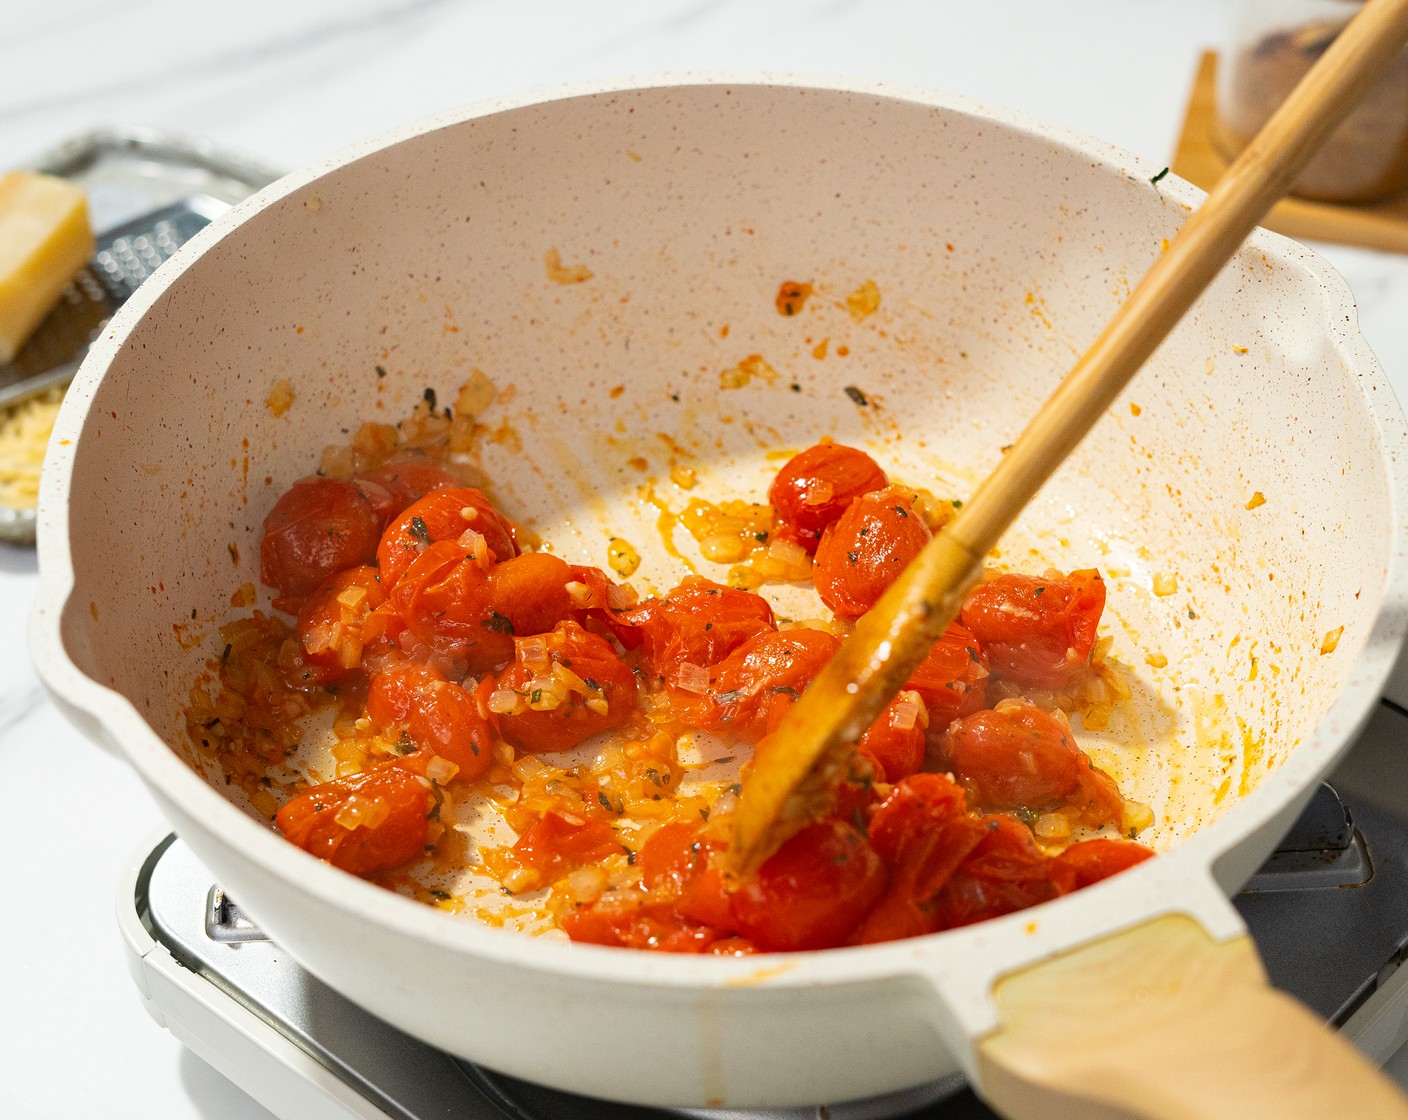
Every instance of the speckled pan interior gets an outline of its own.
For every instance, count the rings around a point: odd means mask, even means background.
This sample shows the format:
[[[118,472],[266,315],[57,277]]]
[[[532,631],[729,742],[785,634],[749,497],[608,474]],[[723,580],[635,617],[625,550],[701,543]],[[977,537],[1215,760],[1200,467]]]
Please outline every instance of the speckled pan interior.
[[[658,515],[694,496],[759,498],[785,452],[826,436],[867,449],[897,478],[948,497],[966,497],[1184,220],[1197,192],[1122,153],[965,104],[863,91],[709,81],[578,95],[433,122],[276,186],[211,229],[120,320],[75,384],[51,463],[46,533],[71,549],[75,586],[63,612],[64,649],[84,675],[122,695],[162,741],[185,744],[182,710],[192,678],[217,648],[234,589],[257,578],[259,524],[279,494],[363,419],[399,419],[430,389],[445,403],[475,369],[499,388],[476,456],[502,506],[576,560],[605,565],[608,536],[627,538],[645,558],[634,584],[663,591],[689,569],[663,546]],[[1400,542],[1389,441],[1403,427],[1373,360],[1353,336],[1352,310],[1337,277],[1291,243],[1260,234],[1241,253],[1003,542],[997,563],[1025,569],[1099,567],[1109,582],[1108,632],[1135,698],[1106,731],[1081,735],[1092,756],[1156,811],[1155,844],[1168,849],[1217,819],[1298,753],[1356,672],[1368,706],[1388,665],[1382,617]],[[800,315],[780,316],[773,297],[788,279],[815,287]],[[868,280],[881,294],[878,311],[857,319],[845,297]],[[293,407],[277,416],[265,401],[280,378],[294,387]],[[545,256],[591,271],[579,284],[555,281]],[[682,532],[673,541],[700,572],[719,577]],[[688,494],[670,480],[677,465],[698,472]]]

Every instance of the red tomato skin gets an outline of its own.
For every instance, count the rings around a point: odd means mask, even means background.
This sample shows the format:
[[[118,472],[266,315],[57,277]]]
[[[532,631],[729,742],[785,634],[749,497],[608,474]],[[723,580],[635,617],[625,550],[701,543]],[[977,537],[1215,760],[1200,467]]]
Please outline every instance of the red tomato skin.
[[[584,864],[597,862],[622,851],[622,846],[609,821],[601,818],[591,818],[548,811],[525,830],[512,848],[520,864],[539,872],[545,884]]]
[[[436,542],[457,541],[468,528],[482,535],[495,560],[506,560],[518,554],[513,526],[494,509],[482,492],[472,488],[450,487],[431,491],[404,509],[387,528],[375,550],[384,585],[393,588],[416,558]],[[472,511],[465,517],[464,510]]]
[[[597,901],[575,909],[562,916],[562,927],[572,941],[635,949],[682,953],[709,953],[721,939],[720,931],[707,925],[692,921],[675,911],[670,903],[623,903],[608,895]],[[731,939],[738,943],[721,947],[720,953],[742,953],[752,950],[746,943]]]
[[[912,496],[898,490],[888,489],[862,494],[825,530],[816,550],[813,581],[825,605],[841,618],[854,619],[867,612],[931,538],[931,532],[913,508]]]
[[[474,695],[458,684],[445,680],[426,666],[409,663],[374,675],[371,679],[366,706],[367,716],[379,731],[401,724],[418,750],[431,752],[455,764],[459,769],[456,779],[477,777],[486,771],[492,762],[494,737],[492,725],[482,713]]]
[[[637,864],[641,867],[642,883],[649,891],[674,898],[676,912],[686,919],[724,930],[731,930],[732,914],[725,876],[718,862],[724,845],[701,837],[701,827],[684,822],[670,822],[657,829],[644,844],[637,857]]]
[[[1014,818],[1002,814],[981,818],[981,839],[934,900],[940,928],[955,928],[1027,908],[1069,892],[1073,887],[1073,875],[1056,860],[1045,858],[1036,846],[1030,830]]]
[[[546,753],[568,749],[596,733],[625,724],[635,711],[636,689],[635,675],[605,639],[589,632],[574,621],[567,619],[541,638],[547,649],[550,663],[569,669],[586,683],[593,696],[606,699],[606,713],[587,707],[587,698],[571,690],[557,708],[500,714],[497,721],[502,737],[518,749],[532,753]],[[516,644],[515,662],[498,675],[496,688],[530,694],[539,673],[552,671],[526,665],[523,659],[523,644]]]
[[[616,618],[639,634],[643,666],[672,682],[682,663],[710,668],[754,635],[776,628],[773,612],[766,599],[751,592],[718,584],[700,576],[687,577],[663,598],[648,601],[631,610],[619,612]]]
[[[565,585],[573,578],[570,566],[558,557],[545,553],[525,553],[490,566],[487,575],[487,596],[492,610],[508,621],[510,633],[519,637],[549,632],[571,609],[571,599]]]
[[[1098,570],[1073,571],[1069,576],[1043,577],[1004,573],[984,582],[970,593],[960,613],[960,621],[976,636],[987,655],[993,673],[1024,686],[1055,690],[1075,684],[1088,667],[1105,601],[1105,586]]]
[[[815,553],[822,533],[862,494],[884,488],[888,482],[885,472],[863,451],[843,445],[825,442],[798,453],[783,466],[770,487],[768,497],[777,514],[779,536],[794,541],[810,553]]]
[[[791,951],[826,948],[842,945],[886,889],[886,875],[883,863],[862,834],[851,826],[832,819],[809,825],[791,837],[762,865],[754,876],[737,887],[730,900],[734,928],[762,951]]]
[[[869,841],[889,869],[889,884],[881,899],[850,937],[852,944],[868,944],[931,933],[944,928],[935,900],[982,838],[983,822],[968,812],[964,792],[948,775],[921,772],[899,781],[869,819]]]
[[[939,733],[954,720],[980,710],[986,705],[989,670],[987,658],[975,636],[958,622],[950,624],[912,675],[905,687],[919,694],[928,710],[930,735]]]
[[[919,704],[918,697],[901,695],[892,699],[881,714],[862,736],[857,745],[857,750],[866,754],[878,769],[874,780],[894,783],[919,771],[925,759],[926,747],[926,735],[922,717],[914,720],[913,711]],[[908,726],[900,726],[907,721]]]
[[[404,571],[379,612],[381,629],[407,652],[422,659],[433,654],[458,657],[468,672],[482,673],[497,670],[513,657],[512,622],[492,609],[487,571],[454,540],[431,543]]]
[[[385,600],[377,568],[364,565],[343,571],[328,580],[305,600],[299,612],[296,626],[302,646],[297,672],[301,683],[328,684],[341,680],[359,669],[363,646],[363,630],[368,617]],[[339,601],[339,596],[358,589],[363,593],[363,600],[354,606],[348,606]]]
[[[423,453],[410,452],[395,455],[380,466],[356,477],[354,481],[367,497],[384,526],[411,504],[433,490],[462,485],[456,477],[434,463]]]
[[[990,811],[1057,808],[1078,789],[1081,752],[1064,721],[1026,702],[1012,702],[995,709],[979,712],[950,724],[942,740],[942,753],[952,772],[971,794],[975,807]]]
[[[1136,865],[1152,857],[1154,852],[1142,844],[1117,838],[1097,837],[1074,843],[1057,857],[1057,861],[1070,871],[1074,879],[1074,889],[1084,888]]]
[[[782,631],[762,631],[744,642],[710,672],[709,694],[695,697],[678,691],[671,697],[683,718],[699,728],[723,730],[754,744],[775,727],[779,714],[792,704],[840,646],[840,640],[827,632],[803,628]]]
[[[951,724],[943,736],[941,751],[952,771],[968,791],[975,808],[996,811],[1027,809],[1037,811],[1067,807],[1079,810],[1083,822],[1093,827],[1121,822],[1124,803],[1112,779],[1091,765],[1063,720],[1025,701],[1005,701],[995,709],[979,712]]]
[[[391,763],[309,788],[288,801],[275,816],[275,824],[291,843],[352,874],[363,874],[396,866],[422,854],[428,837],[427,820],[436,799],[426,782]],[[387,805],[389,814],[374,827],[364,825],[350,830],[337,823],[336,815],[354,794]]]
[[[279,498],[263,523],[260,551],[260,579],[266,585],[276,588],[284,601],[297,601],[341,571],[371,562],[376,553],[380,526],[369,502],[353,483],[327,478],[301,479]]]

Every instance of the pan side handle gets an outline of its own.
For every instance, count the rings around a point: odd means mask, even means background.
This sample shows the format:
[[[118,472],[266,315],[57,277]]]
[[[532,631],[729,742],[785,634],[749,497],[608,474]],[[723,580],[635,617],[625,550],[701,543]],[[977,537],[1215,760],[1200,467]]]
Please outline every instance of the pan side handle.
[[[979,1092],[1001,1113],[1016,1120],[1242,1120],[1253,1117],[1310,1120],[1341,1114],[1361,1120],[1408,1120],[1408,1101],[1381,1071],[1299,1002],[1270,986],[1249,935],[1216,942],[1196,920],[1183,914],[1168,914],[1004,976],[993,987],[1001,1025],[976,1043]]]

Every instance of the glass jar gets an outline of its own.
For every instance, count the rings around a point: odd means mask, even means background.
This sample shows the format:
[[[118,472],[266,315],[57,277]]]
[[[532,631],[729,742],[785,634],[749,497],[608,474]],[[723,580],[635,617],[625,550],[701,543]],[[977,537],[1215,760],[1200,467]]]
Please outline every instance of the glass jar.
[[[1213,133],[1215,145],[1228,160],[1243,149],[1361,6],[1360,0],[1240,0],[1235,4],[1229,46],[1220,60],[1216,95],[1217,115]],[[1292,193],[1305,198],[1338,202],[1367,202],[1381,200],[1408,189],[1408,55],[1406,51],[1331,137],[1293,185]]]

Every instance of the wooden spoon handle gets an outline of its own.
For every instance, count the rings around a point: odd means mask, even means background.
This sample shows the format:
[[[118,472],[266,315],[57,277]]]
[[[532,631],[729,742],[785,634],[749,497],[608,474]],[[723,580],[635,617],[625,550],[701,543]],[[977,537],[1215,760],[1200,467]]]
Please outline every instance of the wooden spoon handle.
[[[1003,1025],[977,1043],[979,1091],[999,1112],[1013,1120],[1245,1120],[1262,1117],[1297,1120],[1342,1116],[1363,1120],[1408,1120],[1408,1105],[1395,1086],[1357,1050],[1296,1001],[1269,986],[1249,936],[1215,943],[1197,922],[1184,915],[1167,915],[1000,979],[994,990]]]
[[[824,805],[847,763],[854,742],[907,679],[960,607],[964,588],[976,577],[979,563],[1047,479],[1055,471],[1212,280],[1322,142],[1390,64],[1408,38],[1408,0],[1369,0],[1187,221],[1171,243],[963,509],[886,592],[786,716],[766,752],[758,753],[738,805],[729,857],[736,871],[750,872]]]

